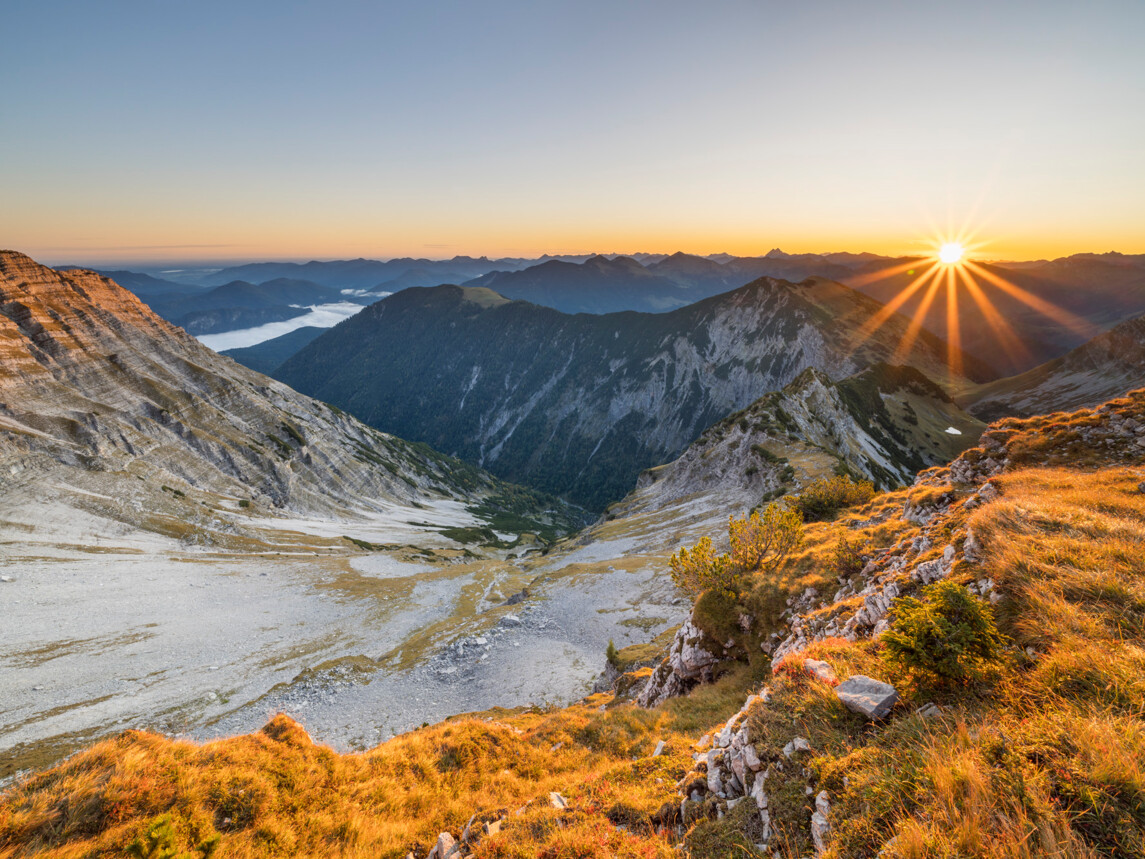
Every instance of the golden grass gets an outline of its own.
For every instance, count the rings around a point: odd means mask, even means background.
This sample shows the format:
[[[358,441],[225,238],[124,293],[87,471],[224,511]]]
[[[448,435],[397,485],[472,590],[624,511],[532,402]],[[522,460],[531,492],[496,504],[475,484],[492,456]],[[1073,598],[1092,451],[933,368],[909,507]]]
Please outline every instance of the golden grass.
[[[996,477],[1001,499],[968,512],[956,503],[945,516],[920,528],[899,517],[905,501],[931,503],[946,492],[924,486],[880,496],[831,522],[808,526],[804,543],[761,596],[760,614],[810,585],[827,598],[835,584],[830,558],[842,529],[875,550],[920,533],[957,541],[967,526],[982,545],[981,562],[955,565],[956,582],[992,577],[1004,597],[995,614],[1009,642],[1005,656],[989,679],[955,688],[930,686],[889,661],[878,641],[823,640],[785,662],[775,674],[757,651],[727,665],[717,681],[647,712],[602,694],[561,710],[492,713],[457,719],[404,735],[362,754],[342,755],[312,743],[299,726],[281,715],[256,734],[198,745],[134,731],[94,746],[55,768],[31,777],[0,798],[0,858],[117,856],[168,813],[173,850],[203,856],[217,837],[215,856],[423,857],[440,830],[458,834],[472,815],[487,821],[505,816],[503,830],[475,846],[476,857],[665,857],[676,854],[677,832],[660,827],[658,810],[680,802],[674,785],[692,766],[692,742],[737,711],[747,690],[770,682],[774,703],[752,708],[749,723],[761,757],[776,760],[793,735],[807,737],[813,750],[801,766],[787,766],[768,781],[774,848],[787,858],[810,854],[808,786],[831,794],[832,839],[825,857],[899,857],[1145,857],[1145,494],[1138,491],[1145,469],[1123,466],[1085,472],[1048,466]],[[827,660],[842,678],[858,673],[894,682],[904,701],[888,721],[874,726],[843,708],[830,687],[811,680],[799,668],[804,656]],[[684,854],[698,858],[748,855],[760,826],[749,801],[717,820],[711,801],[689,816]],[[944,706],[940,718],[922,718],[913,709],[930,701]],[[570,808],[551,808],[549,791],[562,793]],[[659,739],[667,741],[667,755],[648,757]]]
[[[410,849],[423,856],[440,830],[458,833],[474,813],[487,820],[509,811],[502,837],[484,843],[480,856],[542,855],[520,852],[520,844],[553,856],[662,855],[667,843],[655,835],[649,816],[674,796],[674,786],[690,762],[691,739],[670,730],[671,715],[624,706],[601,713],[598,698],[554,713],[516,713],[501,720],[459,719],[403,735],[364,754],[342,755],[312,743],[300,726],[281,715],[258,733],[199,745],[132,731],[94,746],[52,770],[26,780],[0,801],[0,856],[80,857],[120,854],[159,815],[171,812],[178,850],[190,850],[219,834],[219,855],[239,857],[279,856],[405,856]],[[570,853],[562,844],[578,838],[581,833],[590,844],[599,832],[609,852]],[[548,809],[548,792],[558,791],[570,801],[571,812]],[[657,737],[668,741],[668,754],[648,758]],[[611,831],[613,821],[628,825],[625,837]]]

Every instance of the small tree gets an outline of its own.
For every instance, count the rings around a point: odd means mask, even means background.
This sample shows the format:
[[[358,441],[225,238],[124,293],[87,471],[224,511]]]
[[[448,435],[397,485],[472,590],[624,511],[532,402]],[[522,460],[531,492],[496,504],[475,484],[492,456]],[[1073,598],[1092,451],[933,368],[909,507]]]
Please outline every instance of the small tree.
[[[739,520],[729,517],[729,538],[731,546],[731,565],[742,573],[758,570],[769,572],[775,568],[796,548],[801,544],[803,536],[803,519],[799,511],[773,503],[768,505],[761,516],[758,511],[753,511],[750,516]]]
[[[608,664],[617,669],[620,669],[620,659],[618,651],[612,639],[610,639],[606,650],[606,660]]]
[[[963,683],[980,678],[989,664],[999,659],[1002,640],[988,603],[968,593],[965,588],[951,581],[942,581],[927,587],[923,592],[924,599],[904,598],[897,603],[894,624],[882,637],[890,657],[915,673],[935,676],[943,681]]]
[[[670,560],[673,582],[694,596],[711,589],[737,591],[744,575],[759,570],[770,573],[802,542],[803,534],[802,518],[797,511],[771,503],[761,515],[757,510],[741,520],[729,517],[728,530],[732,553],[716,555],[710,538],[706,537],[690,549],[682,547]]]

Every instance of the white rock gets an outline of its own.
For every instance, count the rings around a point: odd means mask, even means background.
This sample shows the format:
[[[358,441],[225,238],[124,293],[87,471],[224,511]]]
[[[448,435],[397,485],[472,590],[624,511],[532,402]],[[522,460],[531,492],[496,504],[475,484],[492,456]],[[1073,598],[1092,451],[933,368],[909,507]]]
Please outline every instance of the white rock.
[[[826,791],[821,791],[816,798],[816,809],[811,818],[811,835],[817,853],[823,853],[826,849],[826,838],[830,831],[830,826],[828,817],[830,809],[829,798]]]
[[[804,738],[796,736],[793,740],[786,744],[783,750],[784,757],[791,758],[795,753],[799,752],[810,751],[811,747],[808,741]]]
[[[837,681],[837,677],[831,665],[825,661],[808,658],[803,661],[804,669],[808,675],[824,683],[833,684]]]
[[[428,855],[427,859],[449,859],[460,854],[460,846],[449,832],[442,832],[439,835],[436,843]]]
[[[754,772],[758,771],[762,768],[762,764],[755,749],[754,745],[748,744],[743,748],[743,758],[748,768]]]
[[[568,803],[562,795],[557,792],[550,792],[549,797],[551,807],[558,809],[565,809],[568,807]]]
[[[840,701],[849,709],[872,719],[881,719],[888,715],[900,698],[893,686],[862,675],[854,675],[834,689]]]
[[[652,754],[653,758],[659,756],[663,753],[666,746],[665,741],[659,740]]]

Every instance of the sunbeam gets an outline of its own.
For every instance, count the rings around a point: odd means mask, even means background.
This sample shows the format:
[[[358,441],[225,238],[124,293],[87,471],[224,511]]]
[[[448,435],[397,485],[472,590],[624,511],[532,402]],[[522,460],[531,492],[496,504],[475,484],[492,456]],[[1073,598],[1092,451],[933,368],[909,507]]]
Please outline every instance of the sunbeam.
[[[998,300],[1001,296],[1018,301],[1038,314],[1087,339],[1098,334],[1099,327],[1019,286],[974,259],[974,254],[984,243],[977,240],[978,230],[966,226],[935,238],[931,257],[900,260],[884,269],[850,279],[847,284],[857,289],[885,280],[924,269],[855,331],[853,345],[856,349],[868,340],[897,314],[905,315],[909,321],[891,360],[898,362],[907,361],[925,327],[946,338],[946,363],[953,376],[962,377],[968,361],[963,342],[969,332],[971,342],[981,342],[986,330],[992,336],[997,357],[1003,352],[1011,367],[1028,367],[1035,361],[1031,349],[999,308]],[[935,303],[940,290],[945,290],[945,301]],[[969,303],[959,299],[963,291],[970,297]],[[927,319],[933,310],[935,318],[927,326]]]

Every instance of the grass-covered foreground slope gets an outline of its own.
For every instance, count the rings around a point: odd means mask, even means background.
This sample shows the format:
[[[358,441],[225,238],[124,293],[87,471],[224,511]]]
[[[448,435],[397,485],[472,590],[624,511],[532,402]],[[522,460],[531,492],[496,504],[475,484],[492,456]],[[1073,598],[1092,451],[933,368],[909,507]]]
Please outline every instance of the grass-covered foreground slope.
[[[585,857],[682,855],[803,857],[815,853],[814,833],[826,857],[1145,857],[1145,390],[1095,410],[1000,422],[949,468],[926,471],[915,485],[806,526],[803,545],[768,577],[749,576],[730,592],[701,594],[692,620],[704,634],[721,642],[705,683],[648,711],[606,692],[563,710],[484,714],[410,732],[361,755],[340,755],[311,744],[298,726],[279,716],[259,734],[199,745],[128,731],[10,789],[0,800],[0,856],[200,855],[426,856],[442,831],[458,837],[476,814],[464,852],[480,857]],[[870,721],[845,709],[828,680],[807,675],[805,659],[823,660],[840,682],[857,673],[893,684],[901,700],[882,721]],[[963,621],[936,642],[917,621],[949,622],[930,611],[941,598],[963,606]],[[733,748],[760,765],[742,770],[741,790],[721,768]],[[996,626],[995,648],[975,649],[970,617]],[[921,646],[909,660],[891,642],[905,640]],[[646,668],[633,671],[622,688],[645,681]],[[767,690],[736,717],[748,694]],[[620,651],[617,664],[647,656]],[[766,824],[755,795],[766,796]],[[478,837],[488,820],[498,832]]]

